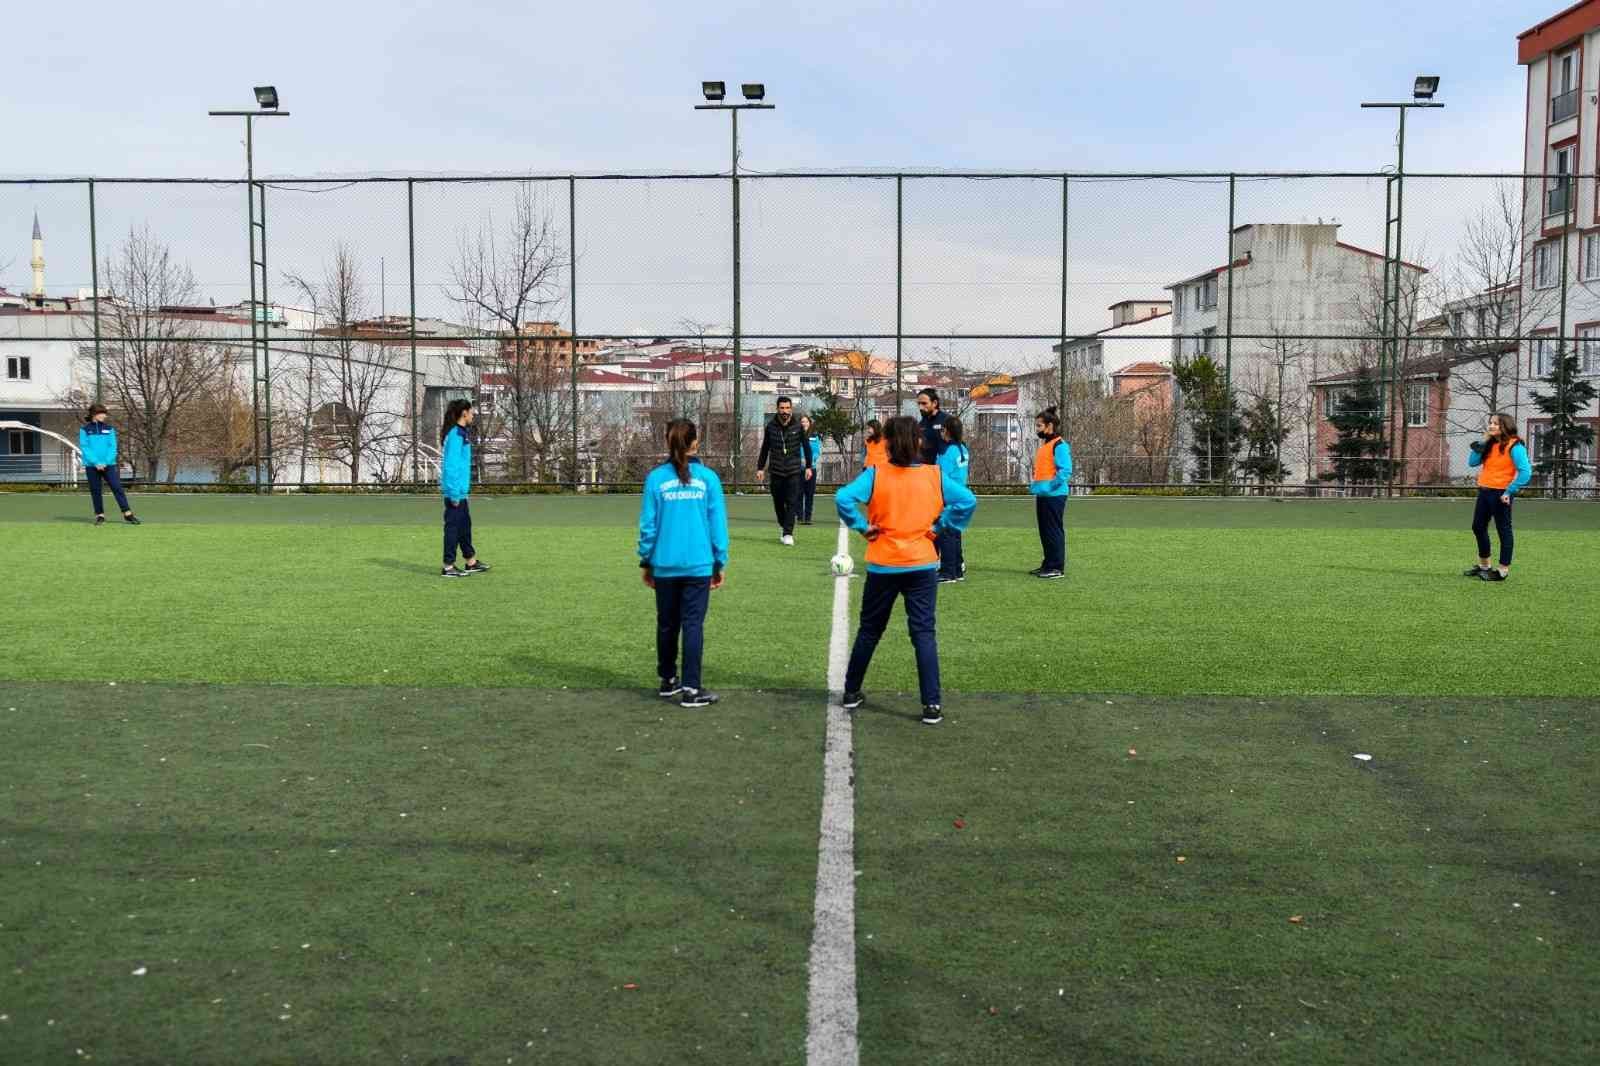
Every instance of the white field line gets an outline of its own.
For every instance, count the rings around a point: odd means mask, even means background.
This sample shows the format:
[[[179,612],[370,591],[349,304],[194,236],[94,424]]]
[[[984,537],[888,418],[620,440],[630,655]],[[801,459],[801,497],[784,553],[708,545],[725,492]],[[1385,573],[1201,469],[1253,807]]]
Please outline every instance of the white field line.
[[[824,778],[814,912],[814,928],[809,967],[807,1066],[859,1066],[854,904],[853,750],[851,721],[841,702],[849,644],[849,577],[835,578],[832,622],[828,659],[828,697],[825,741]],[[840,523],[837,552],[848,552],[849,529]]]

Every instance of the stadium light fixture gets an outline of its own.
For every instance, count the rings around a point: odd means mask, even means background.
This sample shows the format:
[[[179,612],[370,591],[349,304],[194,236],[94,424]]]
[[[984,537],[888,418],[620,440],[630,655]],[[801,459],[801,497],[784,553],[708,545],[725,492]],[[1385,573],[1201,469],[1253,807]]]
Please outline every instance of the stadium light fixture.
[[[1431,100],[1437,92],[1440,81],[1439,76],[1425,75],[1416,77],[1414,84],[1414,98],[1420,100]]]
[[[705,99],[711,102],[720,102],[724,99],[726,94],[725,83],[721,81],[702,81],[702,92]]]
[[[745,83],[741,85],[743,97],[747,100],[754,102],[758,102],[764,100],[765,92],[764,84],[760,83]]]
[[[259,106],[264,109],[275,110],[279,109],[279,98],[275,86],[255,86],[254,93]]]

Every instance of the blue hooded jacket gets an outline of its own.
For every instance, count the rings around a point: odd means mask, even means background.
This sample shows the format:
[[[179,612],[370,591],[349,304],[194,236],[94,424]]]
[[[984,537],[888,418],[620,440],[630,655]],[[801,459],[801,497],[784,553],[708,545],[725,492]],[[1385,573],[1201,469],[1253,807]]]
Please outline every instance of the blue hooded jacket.
[[[449,502],[458,503],[467,499],[470,493],[472,446],[470,440],[462,427],[458,425],[451,428],[443,443],[440,483],[442,495]]]
[[[968,485],[970,458],[969,449],[963,444],[951,444],[938,456],[938,464],[943,475],[950,480],[964,487]]]
[[[80,428],[78,436],[82,462],[85,468],[116,466],[118,449],[116,430],[110,424],[90,421]]]
[[[728,560],[729,538],[722,483],[714,471],[693,458],[689,460],[690,482],[684,485],[672,463],[665,462],[651,471],[645,481],[640,513],[638,551],[641,566],[649,566],[655,578],[710,577],[724,569]]]

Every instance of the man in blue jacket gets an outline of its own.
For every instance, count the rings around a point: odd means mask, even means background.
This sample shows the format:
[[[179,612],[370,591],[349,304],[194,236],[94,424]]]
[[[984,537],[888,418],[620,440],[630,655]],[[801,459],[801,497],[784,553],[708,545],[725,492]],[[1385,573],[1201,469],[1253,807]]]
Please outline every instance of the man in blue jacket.
[[[442,458],[440,479],[441,493],[444,499],[444,536],[442,577],[463,577],[469,574],[486,572],[491,568],[478,559],[472,543],[472,522],[468,502],[471,480],[472,446],[470,428],[476,416],[470,399],[451,400],[444,417],[441,439]],[[465,566],[458,569],[455,565],[458,547],[464,558]]]

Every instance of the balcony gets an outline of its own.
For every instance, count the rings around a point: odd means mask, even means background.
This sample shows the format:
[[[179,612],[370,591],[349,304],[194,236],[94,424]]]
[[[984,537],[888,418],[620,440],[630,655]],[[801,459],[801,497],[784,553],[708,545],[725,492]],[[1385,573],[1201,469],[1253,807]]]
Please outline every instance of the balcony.
[[[1550,105],[1550,123],[1557,123],[1573,117],[1577,114],[1579,90],[1574,89],[1552,97]]]
[[[1557,216],[1565,217],[1570,209],[1575,207],[1572,195],[1573,186],[1570,177],[1555,179],[1557,183],[1547,190],[1546,195],[1547,206],[1546,217]]]

